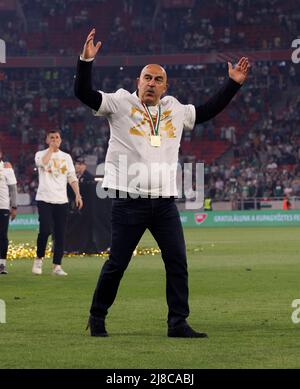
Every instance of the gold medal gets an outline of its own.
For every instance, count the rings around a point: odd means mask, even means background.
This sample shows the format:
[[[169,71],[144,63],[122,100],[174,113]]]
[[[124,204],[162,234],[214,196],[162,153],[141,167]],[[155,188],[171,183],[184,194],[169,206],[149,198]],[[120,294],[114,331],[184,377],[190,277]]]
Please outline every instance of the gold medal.
[[[151,131],[150,140],[151,146],[156,147],[160,147],[161,145],[161,138],[159,134],[159,128],[161,116],[161,106],[159,105],[158,109],[158,113],[156,121],[156,123],[154,123],[154,121],[150,111],[147,106],[143,103],[142,104],[150,121],[150,125]]]
[[[159,135],[151,135],[151,146],[156,147],[160,147],[161,145],[161,140]]]

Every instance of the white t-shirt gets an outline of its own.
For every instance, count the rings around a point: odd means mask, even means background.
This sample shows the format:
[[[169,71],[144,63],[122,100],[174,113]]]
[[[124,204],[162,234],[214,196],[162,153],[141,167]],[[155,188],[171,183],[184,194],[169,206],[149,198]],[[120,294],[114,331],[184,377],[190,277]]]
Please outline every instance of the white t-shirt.
[[[9,191],[8,186],[17,184],[16,178],[13,169],[4,167],[4,162],[0,160],[0,209],[4,209],[6,210],[10,209],[10,202]]]
[[[52,153],[51,157],[47,165],[43,165],[42,159],[49,149],[38,151],[35,155],[35,161],[39,174],[39,184],[36,196],[36,201],[42,201],[54,204],[63,204],[68,202],[67,193],[67,182],[71,183],[78,180],[76,176],[74,165],[70,155],[60,150],[56,152]]]
[[[105,174],[102,186],[127,192],[159,196],[177,196],[176,177],[178,155],[183,128],[191,130],[195,123],[196,113],[194,105],[183,105],[175,97],[167,96],[160,100],[161,112],[161,119],[159,129],[161,147],[155,147],[151,145],[150,140],[151,133],[150,120],[136,92],[132,94],[122,88],[114,93],[102,93],[102,102],[98,111],[93,113],[97,116],[104,116],[108,119],[110,127],[110,140],[105,162]],[[158,116],[158,105],[148,107],[154,119]]]

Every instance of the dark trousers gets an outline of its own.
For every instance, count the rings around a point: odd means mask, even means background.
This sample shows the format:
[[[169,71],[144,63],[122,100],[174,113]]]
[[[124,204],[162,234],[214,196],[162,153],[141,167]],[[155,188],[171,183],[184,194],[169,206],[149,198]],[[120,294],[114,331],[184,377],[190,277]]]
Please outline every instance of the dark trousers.
[[[92,316],[104,318],[115,299],[121,278],[131,259],[133,252],[146,229],[148,228],[157,242],[161,251],[166,271],[166,293],[168,308],[168,325],[173,326],[182,323],[189,316],[188,295],[188,279],[186,253],[183,231],[178,211],[173,198],[162,198],[152,199],[144,198],[132,199],[113,199],[112,204],[112,239],[109,259],[103,265],[93,298],[90,312]]]
[[[37,201],[38,210],[39,216],[39,232],[37,240],[37,258],[44,258],[48,239],[50,234],[53,234],[54,245],[53,258],[53,264],[61,264],[62,259],[64,251],[65,230],[66,222],[67,215],[68,203],[62,204],[53,204],[41,201]]]
[[[7,238],[9,222],[10,211],[8,210],[0,209],[0,259],[6,259],[7,255],[8,247],[8,236]]]

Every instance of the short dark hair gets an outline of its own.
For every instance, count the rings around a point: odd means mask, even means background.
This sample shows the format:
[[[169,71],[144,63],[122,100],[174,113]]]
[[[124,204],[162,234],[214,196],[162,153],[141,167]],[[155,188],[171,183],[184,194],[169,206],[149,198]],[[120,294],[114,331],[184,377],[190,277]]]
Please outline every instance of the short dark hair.
[[[75,158],[75,164],[86,164],[85,159],[84,157],[79,157]]]
[[[61,137],[61,133],[59,129],[51,129],[53,130],[49,130],[47,133],[47,136],[51,134],[58,133]]]

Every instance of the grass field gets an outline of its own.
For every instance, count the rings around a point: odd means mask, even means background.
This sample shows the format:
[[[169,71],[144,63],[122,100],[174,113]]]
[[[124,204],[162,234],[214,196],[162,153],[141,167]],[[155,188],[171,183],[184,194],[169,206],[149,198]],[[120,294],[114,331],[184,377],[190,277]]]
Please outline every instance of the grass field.
[[[107,321],[108,338],[91,338],[85,330],[91,298],[104,259],[97,257],[64,259],[64,268],[69,274],[67,278],[51,277],[51,260],[46,260],[43,276],[31,275],[32,260],[16,260],[9,264],[9,276],[0,276],[0,298],[6,302],[7,312],[7,324],[0,324],[0,368],[7,368],[213,368],[300,368],[300,324],[292,324],[292,301],[300,297],[300,228],[249,228],[237,229],[185,229],[188,253],[190,285],[190,324],[196,329],[208,332],[209,339],[172,339],[166,337],[166,327],[165,274],[160,256],[135,256],[122,281],[116,301],[110,311]],[[36,237],[34,232],[10,232],[10,238],[15,242],[33,242]],[[140,246],[151,247],[156,246],[150,234],[145,234]]]

